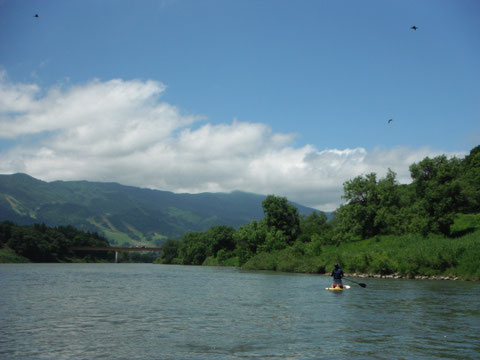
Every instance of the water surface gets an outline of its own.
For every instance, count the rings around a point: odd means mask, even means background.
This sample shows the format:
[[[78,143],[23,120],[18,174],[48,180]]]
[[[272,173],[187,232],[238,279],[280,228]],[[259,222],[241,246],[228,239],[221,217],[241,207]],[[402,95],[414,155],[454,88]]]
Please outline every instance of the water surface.
[[[230,268],[171,266],[143,264],[0,264],[0,359],[353,359],[478,359],[480,355],[480,284],[468,282],[390,279],[362,279],[368,286],[363,288],[353,284],[351,289],[343,292],[330,292],[323,289],[331,284],[326,276],[281,274],[266,272],[248,272]]]

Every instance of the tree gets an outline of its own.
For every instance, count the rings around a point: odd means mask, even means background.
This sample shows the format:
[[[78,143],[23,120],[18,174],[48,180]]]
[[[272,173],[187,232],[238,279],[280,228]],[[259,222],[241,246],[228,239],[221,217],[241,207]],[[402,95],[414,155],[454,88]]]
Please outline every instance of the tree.
[[[302,242],[311,242],[313,237],[315,236],[316,241],[322,241],[318,239],[323,239],[323,243],[327,243],[330,235],[331,226],[327,223],[328,219],[327,215],[323,212],[314,212],[308,216],[300,216],[300,227],[301,233],[298,239]]]
[[[461,165],[461,161],[456,158],[449,159],[444,155],[431,159],[428,157],[416,164],[412,164],[410,167],[411,176],[413,180],[412,185],[415,188],[417,205],[423,215],[427,215],[426,227],[422,231],[424,235],[430,232],[437,233],[450,234],[450,226],[453,222],[457,211],[465,201],[464,201],[461,189],[461,183],[458,177],[462,169]]]
[[[260,247],[259,245],[258,251],[263,252],[271,252],[277,250],[286,249],[289,238],[284,234],[282,230],[278,230],[272,227],[267,232],[265,237],[265,241]]]
[[[234,250],[235,246],[235,242],[233,236],[235,229],[230,226],[221,225],[219,226],[214,226],[207,230],[205,233],[207,245],[207,256],[216,256],[219,250],[223,249],[226,251],[230,251]]]
[[[282,231],[286,238],[288,245],[292,244],[300,233],[300,223],[298,211],[296,207],[288,203],[288,200],[284,197],[277,197],[273,195],[269,195],[262,203],[262,205],[264,212],[267,226]]]
[[[0,223],[0,232],[9,237],[6,240],[6,245],[20,255],[24,256],[33,261],[38,262],[49,262],[68,261],[73,257],[94,259],[105,259],[110,257],[109,254],[101,252],[84,252],[75,254],[70,251],[70,247],[75,246],[88,246],[109,247],[108,241],[96,233],[86,233],[70,226],[66,227],[50,228],[43,224],[35,224],[31,226],[18,226],[11,223]]]
[[[409,203],[402,202],[401,191],[397,180],[396,179],[396,173],[389,169],[388,170],[386,176],[378,181],[377,186],[377,208],[374,221],[374,228],[377,230],[378,234],[398,234],[402,233],[402,219],[399,215],[400,209],[409,205]]]
[[[379,205],[379,201],[376,176],[375,172],[363,176],[359,176],[351,180],[344,183],[344,193],[343,198],[348,202],[339,208],[337,213],[339,224],[339,229],[342,235],[349,237],[367,238],[375,235],[379,233],[378,225],[374,222]]]
[[[181,258],[184,265],[201,265],[205,260],[207,256],[207,248],[204,235],[203,233],[190,232],[184,235],[181,240],[179,247],[179,257]]]
[[[12,230],[12,234],[7,244],[8,247],[12,249],[18,254],[36,262],[45,262],[54,261],[53,257],[50,252],[50,245],[46,236],[32,227],[17,227]]]
[[[399,185],[396,179],[396,173],[389,168],[384,178],[377,181],[376,174],[372,173],[362,176],[357,177],[344,183],[344,198],[348,201],[338,209],[335,225],[337,232],[334,236],[338,241],[348,239],[352,240],[359,239],[363,239],[382,234],[399,234],[407,232],[406,217],[407,213],[404,209],[409,209],[412,202],[410,193],[405,186]]]
[[[163,243],[162,248],[162,263],[167,264],[172,264],[175,258],[177,258],[179,254],[179,241],[174,239],[169,239]]]
[[[3,247],[11,237],[12,232],[12,228],[16,227],[15,226],[12,222],[8,221],[3,221],[5,222],[0,222],[0,247]]]
[[[476,213],[480,212],[480,145],[471,150],[469,155],[465,157],[462,166],[463,168],[459,175],[462,187],[462,191],[464,202],[460,209],[462,212],[469,213]]]
[[[240,226],[238,230],[234,233],[233,237],[236,245],[236,249],[237,255],[239,259],[239,264],[241,265],[248,261],[252,256],[256,254],[258,249],[260,249],[265,242],[268,230],[265,219],[259,221],[253,221],[249,224]]]

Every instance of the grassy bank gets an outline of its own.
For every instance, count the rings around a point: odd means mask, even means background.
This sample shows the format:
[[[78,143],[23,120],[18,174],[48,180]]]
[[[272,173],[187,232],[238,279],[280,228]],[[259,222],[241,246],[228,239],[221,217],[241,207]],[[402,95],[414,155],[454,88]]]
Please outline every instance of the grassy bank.
[[[430,236],[426,238],[414,235],[398,237],[393,236],[379,237],[354,243],[348,243],[338,247],[325,247],[320,257],[322,264],[327,264],[329,269],[334,262],[341,264],[346,272],[388,275],[396,273],[405,276],[448,276],[474,280],[480,279],[480,230],[461,237],[452,239],[439,236]]]
[[[31,261],[30,260],[22,256],[16,254],[14,250],[3,248],[5,249],[0,249],[0,263],[28,263]]]
[[[351,273],[378,274],[384,275],[397,274],[410,277],[421,276],[442,276],[457,277],[468,280],[480,280],[480,229],[456,238],[447,238],[439,235],[435,236],[423,237],[414,235],[398,236],[381,236],[361,241],[349,243],[343,243],[337,246],[322,246],[318,254],[309,255],[307,249],[301,244],[275,252],[257,254],[243,266],[247,269],[257,269],[293,272],[322,273],[331,269],[334,263],[339,263],[345,272]]]

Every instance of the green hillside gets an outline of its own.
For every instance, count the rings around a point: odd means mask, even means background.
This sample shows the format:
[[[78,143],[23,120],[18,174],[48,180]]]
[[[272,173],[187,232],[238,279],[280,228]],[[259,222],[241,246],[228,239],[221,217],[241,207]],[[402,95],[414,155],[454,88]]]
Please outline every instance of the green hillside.
[[[266,196],[241,192],[223,193],[180,194],[170,192],[139,188],[112,183],[80,181],[64,181],[44,182],[25,174],[0,175],[0,221],[8,220],[20,225],[43,223],[49,226],[61,226],[70,225],[85,231],[97,232],[107,237],[112,244],[122,245],[126,244],[137,245],[159,245],[169,238],[179,238],[187,232],[202,231],[217,225],[227,225],[235,227],[263,218],[262,202]],[[297,205],[301,214],[310,214],[315,210]]]

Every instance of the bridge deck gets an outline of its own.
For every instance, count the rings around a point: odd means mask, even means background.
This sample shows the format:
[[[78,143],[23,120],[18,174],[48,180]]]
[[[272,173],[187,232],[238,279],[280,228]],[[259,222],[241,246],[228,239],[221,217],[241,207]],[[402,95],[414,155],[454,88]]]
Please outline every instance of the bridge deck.
[[[135,251],[139,252],[158,251],[162,251],[162,248],[144,248],[138,247],[140,248],[134,247],[135,248],[121,247],[71,247],[70,250],[77,251],[116,251],[114,252],[121,251]]]

